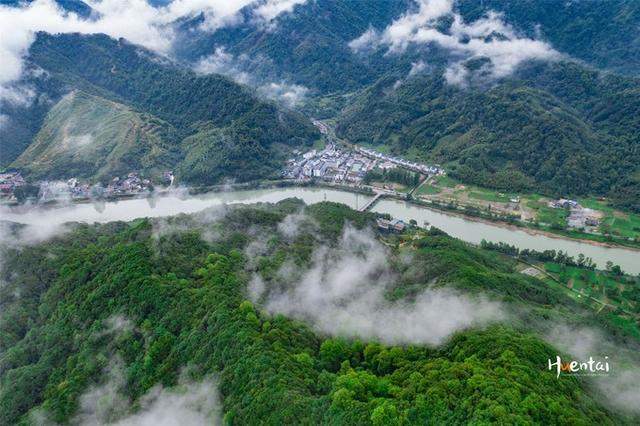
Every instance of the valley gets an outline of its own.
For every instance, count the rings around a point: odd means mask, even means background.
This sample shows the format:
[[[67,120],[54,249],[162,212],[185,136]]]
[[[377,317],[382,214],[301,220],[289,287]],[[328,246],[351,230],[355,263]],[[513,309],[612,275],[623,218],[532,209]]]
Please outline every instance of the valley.
[[[605,198],[581,198],[577,201],[522,192],[505,192],[475,185],[466,184],[449,176],[446,170],[439,165],[418,163],[383,153],[373,148],[365,148],[336,136],[334,120],[314,120],[314,125],[320,129],[327,145],[324,151],[314,150],[303,154],[297,161],[291,160],[284,172],[286,178],[302,182],[337,183],[419,203],[424,206],[506,224],[521,226],[535,231],[605,244],[640,248],[640,214],[613,208]],[[396,172],[396,176],[387,176],[389,171]],[[343,170],[337,166],[343,164],[349,167]],[[344,154],[336,147],[343,147]],[[347,155],[355,155],[354,159]]]
[[[0,0],[0,426],[311,425],[640,425],[640,37],[640,2],[633,0],[374,0]]]
[[[39,206],[26,206],[2,207],[0,211],[4,220],[31,225],[36,235],[53,233],[67,222],[100,223],[123,220],[127,221],[145,217],[161,217],[197,212],[208,207],[226,204],[245,204],[265,202],[275,202],[291,197],[298,198],[309,204],[326,201],[342,203],[356,210],[368,205],[370,211],[408,222],[413,221],[421,227],[434,226],[457,238],[479,246],[482,240],[505,243],[521,248],[541,251],[550,250],[562,251],[576,258],[581,254],[593,260],[602,269],[609,260],[618,265],[626,272],[633,274],[640,273],[640,268],[637,262],[637,249],[603,245],[530,230],[477,219],[405,200],[403,196],[390,195],[378,199],[374,205],[369,204],[373,197],[373,192],[355,191],[353,187],[335,186],[308,186],[284,185],[283,187],[271,186],[262,189],[234,190],[230,188],[217,188],[217,192],[206,192],[203,188],[192,195],[187,188],[178,188],[161,193],[111,200],[94,200],[69,204],[46,204]]]

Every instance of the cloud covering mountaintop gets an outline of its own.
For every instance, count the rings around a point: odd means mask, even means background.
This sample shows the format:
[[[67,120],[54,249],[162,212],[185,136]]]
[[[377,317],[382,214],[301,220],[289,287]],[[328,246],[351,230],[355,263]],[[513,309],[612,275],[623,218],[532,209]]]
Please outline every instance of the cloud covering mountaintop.
[[[35,37],[35,32],[42,31],[55,34],[60,33],[81,33],[85,34],[102,33],[115,38],[121,37],[162,54],[169,54],[176,35],[172,24],[177,21],[202,15],[201,30],[214,31],[222,27],[242,22],[244,16],[239,12],[244,8],[252,8],[251,21],[255,24],[269,24],[281,14],[289,12],[298,4],[303,3],[307,0],[239,0],[235,1],[215,0],[175,0],[164,6],[155,6],[144,0],[86,0],[93,11],[88,18],[63,9],[53,0],[36,0],[30,3],[14,7],[0,5],[0,26],[3,30],[0,36],[0,55],[3,59],[0,69],[0,99],[16,102],[27,100],[29,93],[13,84],[21,77],[23,70],[23,59]]]
[[[497,78],[511,74],[520,63],[533,59],[547,60],[556,58],[560,55],[546,42],[518,35],[514,28],[503,21],[501,13],[490,11],[483,17],[473,22],[465,22],[460,14],[454,12],[454,0],[418,0],[418,10],[408,12],[380,32],[371,28],[350,43],[352,49],[360,51],[381,46],[387,47],[390,54],[401,54],[411,45],[423,45],[433,43],[459,57],[446,69],[445,78],[451,84],[463,85],[469,73],[463,62],[470,59],[485,59],[489,61],[485,66],[487,73]],[[449,28],[443,30],[441,21],[446,18],[451,20]]]

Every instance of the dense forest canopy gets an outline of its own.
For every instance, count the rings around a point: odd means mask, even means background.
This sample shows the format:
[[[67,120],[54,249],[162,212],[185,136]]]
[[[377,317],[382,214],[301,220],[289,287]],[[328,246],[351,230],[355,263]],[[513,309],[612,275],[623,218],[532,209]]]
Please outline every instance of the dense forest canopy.
[[[395,79],[387,78],[366,89],[345,109],[338,122],[338,132],[348,140],[390,145],[396,152],[409,153],[427,160],[451,164],[452,174],[465,181],[509,191],[540,191],[555,195],[572,194],[603,194],[614,198],[619,204],[636,209],[640,207],[634,194],[638,189],[638,114],[640,106],[634,94],[638,89],[638,80],[601,75],[570,63],[525,67],[518,76],[495,87],[460,90],[445,83],[441,77],[434,75],[417,76],[394,89]]]
[[[186,424],[330,424],[395,425],[418,424],[640,424],[638,384],[640,380],[640,279],[610,262],[599,272],[591,259],[554,250],[535,251],[487,240],[477,247],[413,221],[401,232],[377,227],[390,217],[329,202],[308,205],[290,198],[275,204],[225,205],[194,214],[99,224],[75,223],[41,233],[26,225],[0,221],[0,426],[38,424],[155,424],[170,417]],[[515,205],[525,196],[598,197],[612,220],[640,207],[640,3],[634,0],[379,0],[373,1],[323,0],[164,1],[0,0],[0,171],[20,183],[14,194],[18,202],[37,196],[40,182],[76,177],[86,184],[105,183],[134,172],[158,182],[199,186],[280,179],[286,160],[329,142],[346,141],[444,168],[452,187],[494,188]],[[414,171],[390,167],[363,172],[363,182],[407,190],[408,200],[428,178]],[[593,377],[555,371],[550,363],[560,357],[565,361],[607,357],[612,371]],[[59,212],[52,207],[41,218],[43,224]],[[613,226],[604,221],[599,229],[604,239]],[[28,181],[23,181],[4,171],[20,171]],[[565,223],[568,207],[554,221]],[[92,206],[104,212],[104,200]],[[578,282],[591,291],[574,290]]]
[[[350,91],[372,83],[378,78],[391,70],[409,71],[412,63],[421,59],[420,52],[410,48],[402,55],[385,55],[385,51],[363,57],[349,47],[349,43],[371,29],[381,31],[403,16],[417,11],[424,1],[384,0],[372,2],[317,0],[300,3],[293,12],[279,16],[277,26],[263,27],[248,24],[219,28],[215,32],[197,31],[202,16],[185,25],[192,31],[183,39],[177,53],[181,58],[191,61],[214,53],[216,47],[221,47],[236,58],[248,57],[249,63],[247,68],[261,76],[283,76],[289,81],[323,93]],[[447,2],[432,2],[435,8],[451,2],[453,12],[457,12],[464,21],[475,22],[493,11],[504,16],[503,21],[524,36],[548,41],[556,50],[592,66],[629,75],[640,75],[639,51],[640,45],[635,31],[640,21],[640,7],[632,0],[612,0],[608,2],[548,0],[541,1],[531,0],[518,1],[502,0],[459,0]],[[423,59],[430,64],[442,63],[448,58],[431,49]],[[441,21],[445,26],[451,23],[451,18],[447,17]]]
[[[435,229],[417,238],[386,236],[386,247],[368,230],[375,216],[329,202],[306,207],[292,199],[278,204],[223,208],[189,216],[99,225],[76,225],[70,232],[39,244],[3,249],[0,349],[2,425],[44,418],[61,423],[91,419],[117,421],[137,410],[139,416],[154,408],[143,402],[162,385],[162,392],[195,392],[193,383],[213,383],[221,398],[220,416],[229,424],[272,423],[388,424],[469,422],[621,424],[634,421],[622,411],[614,411],[600,389],[584,378],[560,377],[546,369],[547,359],[559,352],[541,339],[547,326],[556,322],[607,329],[619,347],[637,347],[638,341],[605,317],[597,317],[534,278],[515,273],[511,261],[460,242]],[[502,315],[515,316],[510,325],[495,319],[478,328],[455,326],[442,344],[409,343],[413,338],[426,339],[434,332],[421,330],[404,343],[390,344],[380,329],[372,333],[380,338],[357,338],[359,328],[344,322],[346,334],[325,332],[310,306],[306,316],[278,307],[278,298],[311,285],[281,274],[282,268],[313,271],[315,262],[334,257],[333,269],[341,269],[343,251],[369,248],[358,255],[371,288],[388,272],[395,277],[383,294],[377,316],[401,302],[408,313],[425,303],[419,296],[425,292],[448,295],[442,303],[478,297],[473,313],[481,306],[501,307]],[[377,250],[389,257],[383,264],[369,264]],[[91,397],[102,400],[100,409],[89,404]],[[258,277],[263,288],[255,290]]]

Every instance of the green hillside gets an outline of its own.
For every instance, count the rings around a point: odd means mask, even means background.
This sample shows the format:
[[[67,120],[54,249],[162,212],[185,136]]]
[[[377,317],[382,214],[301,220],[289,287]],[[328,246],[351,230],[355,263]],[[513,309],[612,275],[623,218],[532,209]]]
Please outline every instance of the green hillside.
[[[480,2],[473,0],[462,0],[457,3],[464,18],[471,21],[491,10],[502,12],[505,20],[530,36],[537,34],[551,43],[557,49],[594,66],[636,76],[640,75],[640,38],[635,30],[640,24],[640,3],[634,0],[580,1],[546,0],[484,0]]]
[[[41,129],[30,146],[12,165],[12,167],[28,170],[33,177],[58,178],[70,177],[93,178],[99,179],[122,175],[135,170],[159,173],[172,167],[178,156],[175,131],[171,126],[147,114],[141,114],[124,105],[79,91],[74,91],[64,97],[49,111]]]
[[[50,72],[66,84],[101,92],[106,96],[120,99],[169,122],[182,132],[191,133],[190,126],[204,122],[210,122],[218,127],[240,124],[249,125],[254,132],[258,143],[270,143],[275,137],[286,143],[290,138],[311,136],[315,134],[313,126],[301,116],[292,112],[280,111],[275,104],[259,100],[249,88],[237,84],[225,77],[216,74],[202,76],[123,40],[115,40],[103,35],[82,36],[77,34],[52,36],[41,33],[30,49],[30,60]]]
[[[535,65],[523,69],[519,75],[492,87],[473,87],[462,89],[448,85],[436,74],[415,77],[394,89],[395,77],[384,78],[360,93],[338,118],[337,133],[353,142],[389,145],[394,152],[448,164],[455,176],[467,182],[508,191],[537,190],[553,195],[580,194],[606,195],[628,208],[640,209],[639,153],[637,149],[638,117],[640,99],[635,94],[640,86],[637,80],[604,75],[571,63]]]
[[[123,40],[117,41],[103,35],[87,36],[76,34],[52,36],[40,32],[29,53],[28,65],[46,70],[29,80],[43,97],[58,101],[69,92],[76,90],[120,104],[126,109],[136,112],[141,123],[117,129],[114,120],[115,111],[72,112],[81,115],[84,123],[78,123],[79,129],[98,126],[106,141],[118,133],[118,140],[128,140],[114,151],[113,164],[104,165],[101,173],[95,166],[76,164],[69,168],[56,170],[54,175],[70,177],[75,171],[89,177],[95,168],[98,177],[121,166],[138,165],[144,170],[153,167],[157,170],[187,155],[190,166],[199,170],[199,174],[187,173],[177,178],[194,183],[216,183],[229,175],[241,181],[277,175],[287,151],[314,143],[319,135],[308,119],[295,112],[283,110],[274,104],[259,99],[251,90],[219,75],[200,76],[189,70]],[[16,106],[6,110],[10,126],[4,126],[1,133],[2,161],[6,167],[32,143],[36,143],[14,165],[26,166],[29,161],[47,152],[46,159],[30,166],[29,170],[36,176],[47,177],[56,164],[62,164],[62,158],[55,161],[42,143],[48,144],[53,133],[63,135],[64,129],[52,129],[63,121],[58,110],[67,104],[63,101],[50,115],[47,103],[33,103],[27,106]],[[236,156],[240,153],[234,144],[218,145],[215,138],[208,140],[200,131],[215,128],[238,139],[244,158],[214,163],[204,155],[202,144],[211,144],[224,159]],[[200,140],[200,151],[188,152],[192,135]],[[123,164],[124,150],[130,150],[130,164]],[[79,163],[86,161],[80,156],[71,161]],[[186,151],[177,147],[183,140]],[[123,137],[126,128],[134,130]],[[252,167],[257,163],[261,165],[258,169]]]
[[[373,82],[383,68],[363,60],[350,49],[347,43],[358,37],[370,27],[383,28],[405,12],[412,2],[405,0],[353,1],[317,0],[302,3],[295,8],[295,13],[280,15],[276,26],[272,27],[248,24],[222,28],[212,33],[208,31],[198,31],[199,18],[190,23],[183,35],[176,54],[186,61],[195,61],[214,52],[216,46],[223,46],[229,53],[247,60],[251,73],[267,80],[282,80],[303,85],[321,93],[344,92]],[[385,66],[391,65],[391,61],[384,61]]]
[[[370,28],[381,31],[405,13],[418,10],[418,2],[377,2],[369,3],[320,0],[299,5],[294,12],[280,17],[276,28],[262,29],[247,24],[219,30],[212,34],[198,34],[186,41],[179,53],[192,61],[212,53],[215,47],[224,47],[248,72],[269,78],[285,76],[287,81],[307,86],[317,95],[305,107],[313,117],[338,118],[340,134],[357,142],[384,144],[393,147],[395,152],[442,162],[454,162],[457,177],[472,183],[508,190],[531,188],[553,195],[575,195],[590,194],[610,197],[621,208],[640,210],[640,195],[638,141],[640,107],[637,78],[625,78],[615,74],[638,77],[640,44],[636,29],[640,23],[640,9],[637,2],[628,0],[566,2],[561,0],[491,1],[463,0],[455,2],[454,9],[468,25],[494,10],[521,36],[543,40],[566,56],[561,64],[528,64],[520,68],[516,76],[497,81],[485,80],[478,72],[476,86],[460,91],[442,85],[439,77],[456,56],[444,48],[433,45],[410,45],[401,53],[388,52],[385,45],[367,53],[352,52],[348,47],[349,42]],[[406,79],[412,64],[419,61],[428,65],[422,72],[428,77],[408,80],[396,91],[391,87]],[[446,35],[452,19],[446,16],[439,24]],[[465,66],[481,68],[483,58],[478,57]]]
[[[176,53],[185,60],[193,61],[213,53],[216,47],[224,47],[227,52],[247,61],[247,70],[262,77],[281,79],[306,86],[322,94],[350,91],[372,83],[387,72],[398,70],[408,72],[412,63],[422,58],[431,65],[446,64],[447,56],[433,48],[423,52],[410,48],[405,55],[384,55],[384,50],[364,57],[352,51],[347,44],[371,28],[382,30],[408,11],[416,11],[420,2],[409,0],[345,1],[335,0],[314,0],[299,4],[293,13],[280,15],[276,26],[256,26],[250,21],[211,32],[198,30],[202,17],[184,25],[184,33]],[[640,41],[636,30],[640,22],[640,4],[634,0],[582,1],[548,0],[459,0],[454,2],[454,9],[467,22],[473,22],[492,11],[503,14],[505,22],[513,26],[518,33],[546,40],[559,51],[592,66],[633,75],[640,75]]]
[[[558,351],[535,336],[537,325],[549,323],[605,325],[567,296],[535,279],[515,272],[512,262],[454,240],[438,231],[407,239],[403,245],[390,238],[389,265],[399,277],[387,291],[388,302],[405,299],[407,310],[425,287],[456,288],[469,294],[481,294],[515,308],[525,303],[528,308],[522,321],[459,332],[441,346],[389,345],[369,339],[345,338],[318,333],[310,324],[266,311],[261,301],[250,302],[247,285],[254,273],[263,277],[269,292],[295,283],[284,279],[277,271],[291,261],[300,272],[310,267],[315,249],[332,247],[324,256],[337,255],[346,220],[359,229],[370,225],[374,215],[358,213],[336,203],[323,203],[307,207],[297,234],[279,232],[287,215],[301,211],[301,203],[289,200],[278,204],[231,208],[212,222],[209,214],[91,226],[81,225],[69,234],[35,246],[5,250],[2,277],[7,284],[0,289],[0,424],[28,423],[29,412],[63,424],[77,418],[80,397],[95,384],[109,385],[109,369],[118,358],[124,376],[119,397],[138,402],[154,385],[175,386],[187,370],[191,380],[205,380],[214,373],[218,378],[225,423],[380,424],[457,423],[632,424],[634,420],[601,405],[602,396],[581,377],[557,377],[546,369],[546,361]],[[121,407],[108,410],[116,395],[110,394],[101,399],[102,414],[114,421],[128,414]],[[268,235],[263,251],[256,255],[248,254],[262,235]],[[201,232],[217,236],[212,243],[200,239]]]

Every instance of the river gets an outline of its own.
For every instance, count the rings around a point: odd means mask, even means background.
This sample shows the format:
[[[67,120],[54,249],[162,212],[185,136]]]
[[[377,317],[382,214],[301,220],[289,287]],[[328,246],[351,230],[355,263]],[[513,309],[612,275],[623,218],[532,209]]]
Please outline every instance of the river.
[[[275,202],[292,197],[297,197],[310,204],[326,200],[343,203],[353,208],[358,208],[370,200],[370,196],[332,189],[303,187],[288,187],[182,196],[176,193],[150,198],[141,198],[99,203],[85,203],[33,208],[0,207],[0,219],[31,225],[34,233],[45,236],[52,230],[67,222],[105,222],[117,220],[127,221],[142,217],[158,217],[197,212],[206,208],[224,204]],[[592,258],[601,268],[609,260],[621,266],[624,271],[634,274],[640,273],[640,252],[629,249],[604,247],[563,238],[555,238],[540,234],[533,234],[517,229],[484,222],[469,220],[459,216],[429,209],[401,201],[389,199],[381,199],[373,206],[372,211],[389,214],[396,218],[408,221],[414,218],[420,226],[426,221],[452,235],[465,241],[478,244],[482,239],[495,242],[504,242],[518,247],[539,250],[553,249],[565,251],[574,257],[581,253]]]

